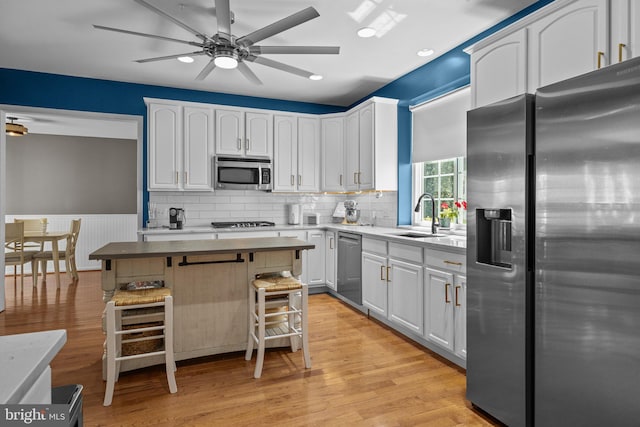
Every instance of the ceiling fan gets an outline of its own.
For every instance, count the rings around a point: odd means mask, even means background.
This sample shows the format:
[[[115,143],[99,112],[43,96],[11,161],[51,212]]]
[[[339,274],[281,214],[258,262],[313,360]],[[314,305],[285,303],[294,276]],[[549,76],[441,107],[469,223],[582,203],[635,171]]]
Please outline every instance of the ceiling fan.
[[[203,80],[217,67],[230,69],[236,68],[250,81],[256,84],[263,84],[246,63],[251,62],[266,66],[307,78],[312,78],[313,73],[293,66],[260,56],[264,54],[339,54],[340,47],[322,46],[259,46],[254,44],[315,18],[320,15],[315,8],[309,7],[246,35],[238,38],[231,33],[231,24],[234,18],[230,8],[229,0],[215,0],[215,12],[217,23],[217,32],[210,36],[192,28],[188,25],[161,10],[144,0],[133,0],[137,3],[179,26],[197,37],[200,41],[191,41],[103,26],[93,24],[94,28],[190,45],[201,49],[197,51],[137,60],[138,63],[142,63],[173,59],[185,56],[196,56],[205,55],[211,58],[209,62],[197,76],[195,80]]]

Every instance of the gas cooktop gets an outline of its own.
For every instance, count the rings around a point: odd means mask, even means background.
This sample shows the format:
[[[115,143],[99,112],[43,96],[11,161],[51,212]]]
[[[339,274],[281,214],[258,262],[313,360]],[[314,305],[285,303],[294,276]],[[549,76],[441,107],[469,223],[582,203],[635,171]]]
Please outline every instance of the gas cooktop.
[[[275,223],[266,221],[239,221],[237,222],[213,222],[211,223],[214,228],[249,228],[262,227],[275,226]]]

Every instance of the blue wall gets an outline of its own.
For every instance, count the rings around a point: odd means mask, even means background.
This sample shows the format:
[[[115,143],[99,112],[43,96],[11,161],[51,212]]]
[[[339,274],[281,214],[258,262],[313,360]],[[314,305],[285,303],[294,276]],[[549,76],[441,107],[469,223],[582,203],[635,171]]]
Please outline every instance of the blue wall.
[[[340,107],[253,97],[172,88],[50,74],[0,68],[0,104],[97,112],[143,116],[146,124],[146,108],[143,97],[178,100],[317,114],[338,112],[347,110]],[[407,107],[436,97],[468,84],[470,79],[470,59],[463,49],[555,0],[540,0],[529,7],[417,69],[392,82],[354,104],[372,96],[378,96],[399,99],[398,112],[398,224],[410,224],[412,204],[411,159],[411,115]],[[145,162],[143,171],[144,205],[148,199]],[[145,159],[147,146],[145,131],[144,154]]]

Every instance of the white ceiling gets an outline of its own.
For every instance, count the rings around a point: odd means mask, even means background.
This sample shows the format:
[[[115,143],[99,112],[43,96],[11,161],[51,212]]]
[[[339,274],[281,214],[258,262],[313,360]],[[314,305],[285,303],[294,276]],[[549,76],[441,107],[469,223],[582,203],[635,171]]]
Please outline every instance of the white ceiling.
[[[0,67],[164,86],[343,106],[347,106],[422,65],[535,2],[528,0],[231,0],[231,9],[235,16],[232,32],[239,37],[310,6],[317,8],[319,17],[263,41],[258,45],[321,45],[342,47],[339,55],[263,55],[269,58],[322,75],[324,80],[314,81],[253,63],[248,64],[264,84],[259,86],[249,82],[236,70],[215,69],[204,81],[196,81],[195,77],[209,60],[201,55],[191,65],[172,60],[139,64],[133,60],[194,51],[198,48],[177,43],[94,29],[94,24],[188,40],[199,41],[190,33],[131,0],[21,0],[3,2],[0,18]],[[209,34],[215,33],[217,25],[211,10],[215,0],[147,0],[152,4],[196,29]],[[375,22],[387,22],[387,33],[367,39],[357,37],[356,30],[365,26],[376,26]],[[427,59],[417,56],[416,51],[430,47],[436,53]]]

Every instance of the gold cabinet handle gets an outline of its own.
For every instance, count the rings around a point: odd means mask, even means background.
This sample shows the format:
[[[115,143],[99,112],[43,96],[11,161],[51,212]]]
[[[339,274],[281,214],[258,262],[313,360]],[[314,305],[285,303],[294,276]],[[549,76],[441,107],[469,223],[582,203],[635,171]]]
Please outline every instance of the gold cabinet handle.
[[[341,173],[339,176],[339,185],[342,186],[343,184],[343,176]]]
[[[335,238],[331,237],[329,243],[329,247],[330,249],[334,249],[334,239]]]
[[[626,44],[620,43],[618,45],[618,56],[619,62],[622,62],[623,60],[623,51],[626,46]]]
[[[298,186],[300,186],[302,182],[302,177],[299,173],[298,178]]]
[[[453,261],[447,260],[442,261],[446,264],[460,266],[462,266],[462,263],[460,262]]]
[[[599,70],[602,66],[602,58],[604,57],[605,53],[601,51],[598,51],[597,56],[597,67]]]
[[[239,138],[237,140],[237,149],[240,151],[242,148],[242,140],[243,139]]]
[[[449,294],[448,289],[450,285],[449,283],[445,283],[445,303],[449,303],[451,302],[449,298]]]
[[[246,138],[245,143],[245,148],[248,152],[250,149],[250,143],[249,138]]]
[[[390,277],[390,268],[392,267],[387,266],[386,269],[387,280],[385,281],[390,282],[391,282]]]
[[[184,173],[184,183],[187,184],[188,184],[188,173],[186,170]]]
[[[358,177],[358,184],[361,184],[361,172],[359,172],[357,173]]]
[[[455,286],[455,305],[456,307],[460,307],[461,305],[459,302],[459,294],[458,292],[461,287],[459,286]]]
[[[295,176],[293,175],[291,175],[291,186],[294,186],[295,184]]]
[[[385,281],[384,274],[384,268],[386,267],[381,265],[380,268],[380,279],[381,281]]]
[[[178,184],[179,182],[179,173],[177,170],[175,173],[175,183]]]
[[[354,177],[353,181],[355,181],[352,183],[356,184],[358,183],[357,180],[357,174],[359,173],[355,172],[354,173]]]

